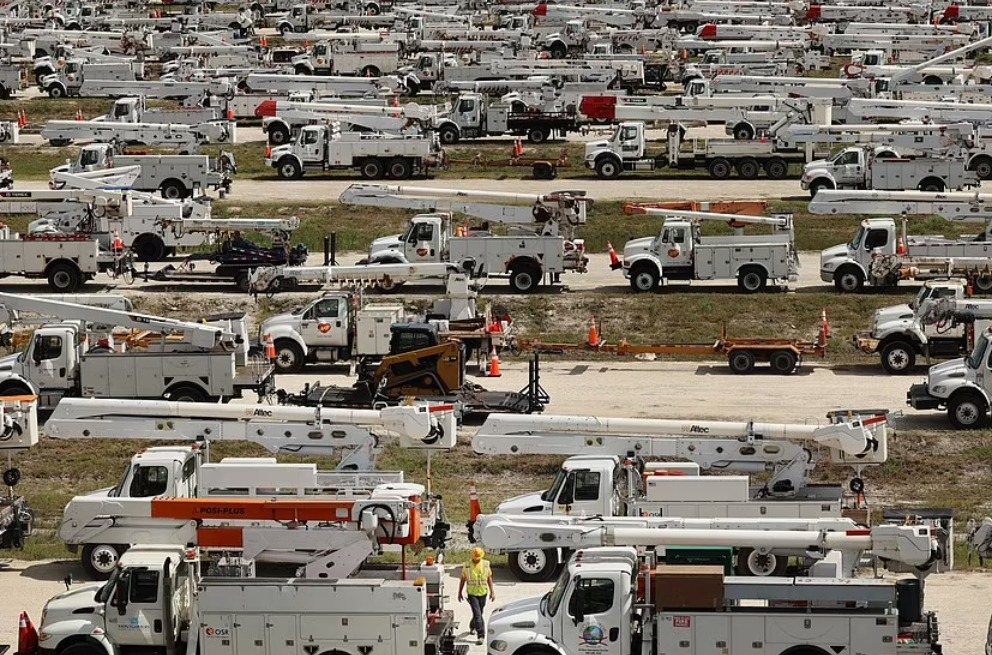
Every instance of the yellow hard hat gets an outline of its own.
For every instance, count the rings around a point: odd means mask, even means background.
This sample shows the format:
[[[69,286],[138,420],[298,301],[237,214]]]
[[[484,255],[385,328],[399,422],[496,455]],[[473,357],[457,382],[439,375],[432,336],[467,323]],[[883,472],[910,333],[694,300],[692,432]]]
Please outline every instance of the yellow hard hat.
[[[485,551],[479,547],[474,547],[471,552],[471,557],[473,561],[477,561],[482,559],[485,555]]]

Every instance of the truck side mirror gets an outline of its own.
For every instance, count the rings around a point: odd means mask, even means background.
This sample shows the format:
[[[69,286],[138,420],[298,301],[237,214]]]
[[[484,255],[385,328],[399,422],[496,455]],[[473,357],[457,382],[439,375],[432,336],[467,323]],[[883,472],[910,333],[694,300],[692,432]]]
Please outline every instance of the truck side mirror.
[[[130,574],[124,572],[118,579],[114,591],[114,605],[117,609],[118,614],[122,615],[126,614],[128,601]]]

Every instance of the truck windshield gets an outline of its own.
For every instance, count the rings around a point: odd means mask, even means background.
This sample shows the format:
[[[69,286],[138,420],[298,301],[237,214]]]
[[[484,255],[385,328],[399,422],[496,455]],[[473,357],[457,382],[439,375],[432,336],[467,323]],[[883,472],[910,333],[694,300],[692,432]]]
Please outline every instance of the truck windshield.
[[[124,476],[118,485],[108,493],[108,496],[113,497],[120,497],[123,495],[123,491],[125,487],[125,484],[129,478],[132,471],[137,470],[137,464],[131,468],[125,470]]]
[[[102,603],[106,603],[110,598],[113,590],[119,577],[121,569],[119,567],[115,567],[106,583],[97,590],[95,597],[96,602]]]
[[[548,502],[553,502],[558,495],[568,476],[567,470],[562,469],[558,471],[555,479],[552,484],[541,496],[541,500]]]
[[[99,160],[99,151],[92,149],[91,149],[81,151],[80,162],[82,166],[96,165]]]
[[[855,251],[859,249],[864,238],[866,232],[866,228],[862,226],[858,231],[850,244],[850,249]]]
[[[547,616],[555,616],[561,604],[571,579],[568,567],[565,567],[555,584],[552,590],[547,594]]]
[[[966,361],[968,368],[976,370],[980,367],[983,355],[985,353],[988,343],[988,337],[986,333],[982,333],[982,335],[976,340],[974,348],[970,356]]]

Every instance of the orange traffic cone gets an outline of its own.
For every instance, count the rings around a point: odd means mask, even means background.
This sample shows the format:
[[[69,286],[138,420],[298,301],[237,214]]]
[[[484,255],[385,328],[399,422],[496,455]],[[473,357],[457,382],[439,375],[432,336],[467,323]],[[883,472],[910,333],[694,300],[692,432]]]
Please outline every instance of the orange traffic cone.
[[[227,120],[229,121],[233,121],[235,120],[235,116],[233,110],[229,108],[227,112]]]
[[[622,263],[613,246],[611,242],[608,242],[608,250],[610,258],[610,269],[615,270],[622,268]]]
[[[514,156],[519,157],[523,156],[524,152],[521,139],[517,139],[514,143]]]
[[[268,46],[267,37],[263,35],[261,39],[261,47],[263,48],[267,48]]]
[[[38,634],[26,612],[22,612],[19,619],[18,634],[18,655],[28,655],[37,651],[39,643],[38,638]]]
[[[901,236],[898,241],[897,250],[897,255],[906,255],[907,251],[905,243]]]
[[[76,116],[76,120],[79,121],[83,121],[84,119],[81,109],[82,108],[77,108]]]
[[[470,519],[471,523],[474,523],[478,517],[482,514],[481,505],[478,494],[476,484],[473,480],[470,483]]]
[[[124,244],[116,229],[113,234],[112,249],[115,253],[121,253],[124,249]]]
[[[488,377],[501,377],[500,364],[497,351],[494,344],[491,349],[490,358],[490,369]]]
[[[823,332],[825,340],[831,337],[829,324],[827,318],[826,310],[825,308],[821,310],[821,319]]]
[[[588,335],[587,344],[592,347],[596,347],[600,345],[600,338],[595,315],[592,315],[590,319],[590,325]]]
[[[263,338],[265,349],[266,358],[271,361],[276,359],[276,351],[274,346],[274,342],[271,334],[266,334]]]

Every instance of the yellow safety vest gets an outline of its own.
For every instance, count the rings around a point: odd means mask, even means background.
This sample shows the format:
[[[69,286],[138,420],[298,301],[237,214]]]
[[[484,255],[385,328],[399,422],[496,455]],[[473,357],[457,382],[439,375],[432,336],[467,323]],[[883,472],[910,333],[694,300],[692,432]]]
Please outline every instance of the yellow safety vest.
[[[488,560],[482,559],[477,566],[471,562],[464,564],[462,576],[466,581],[466,585],[467,593],[472,596],[484,596],[488,594],[488,581],[491,574],[490,564]]]

